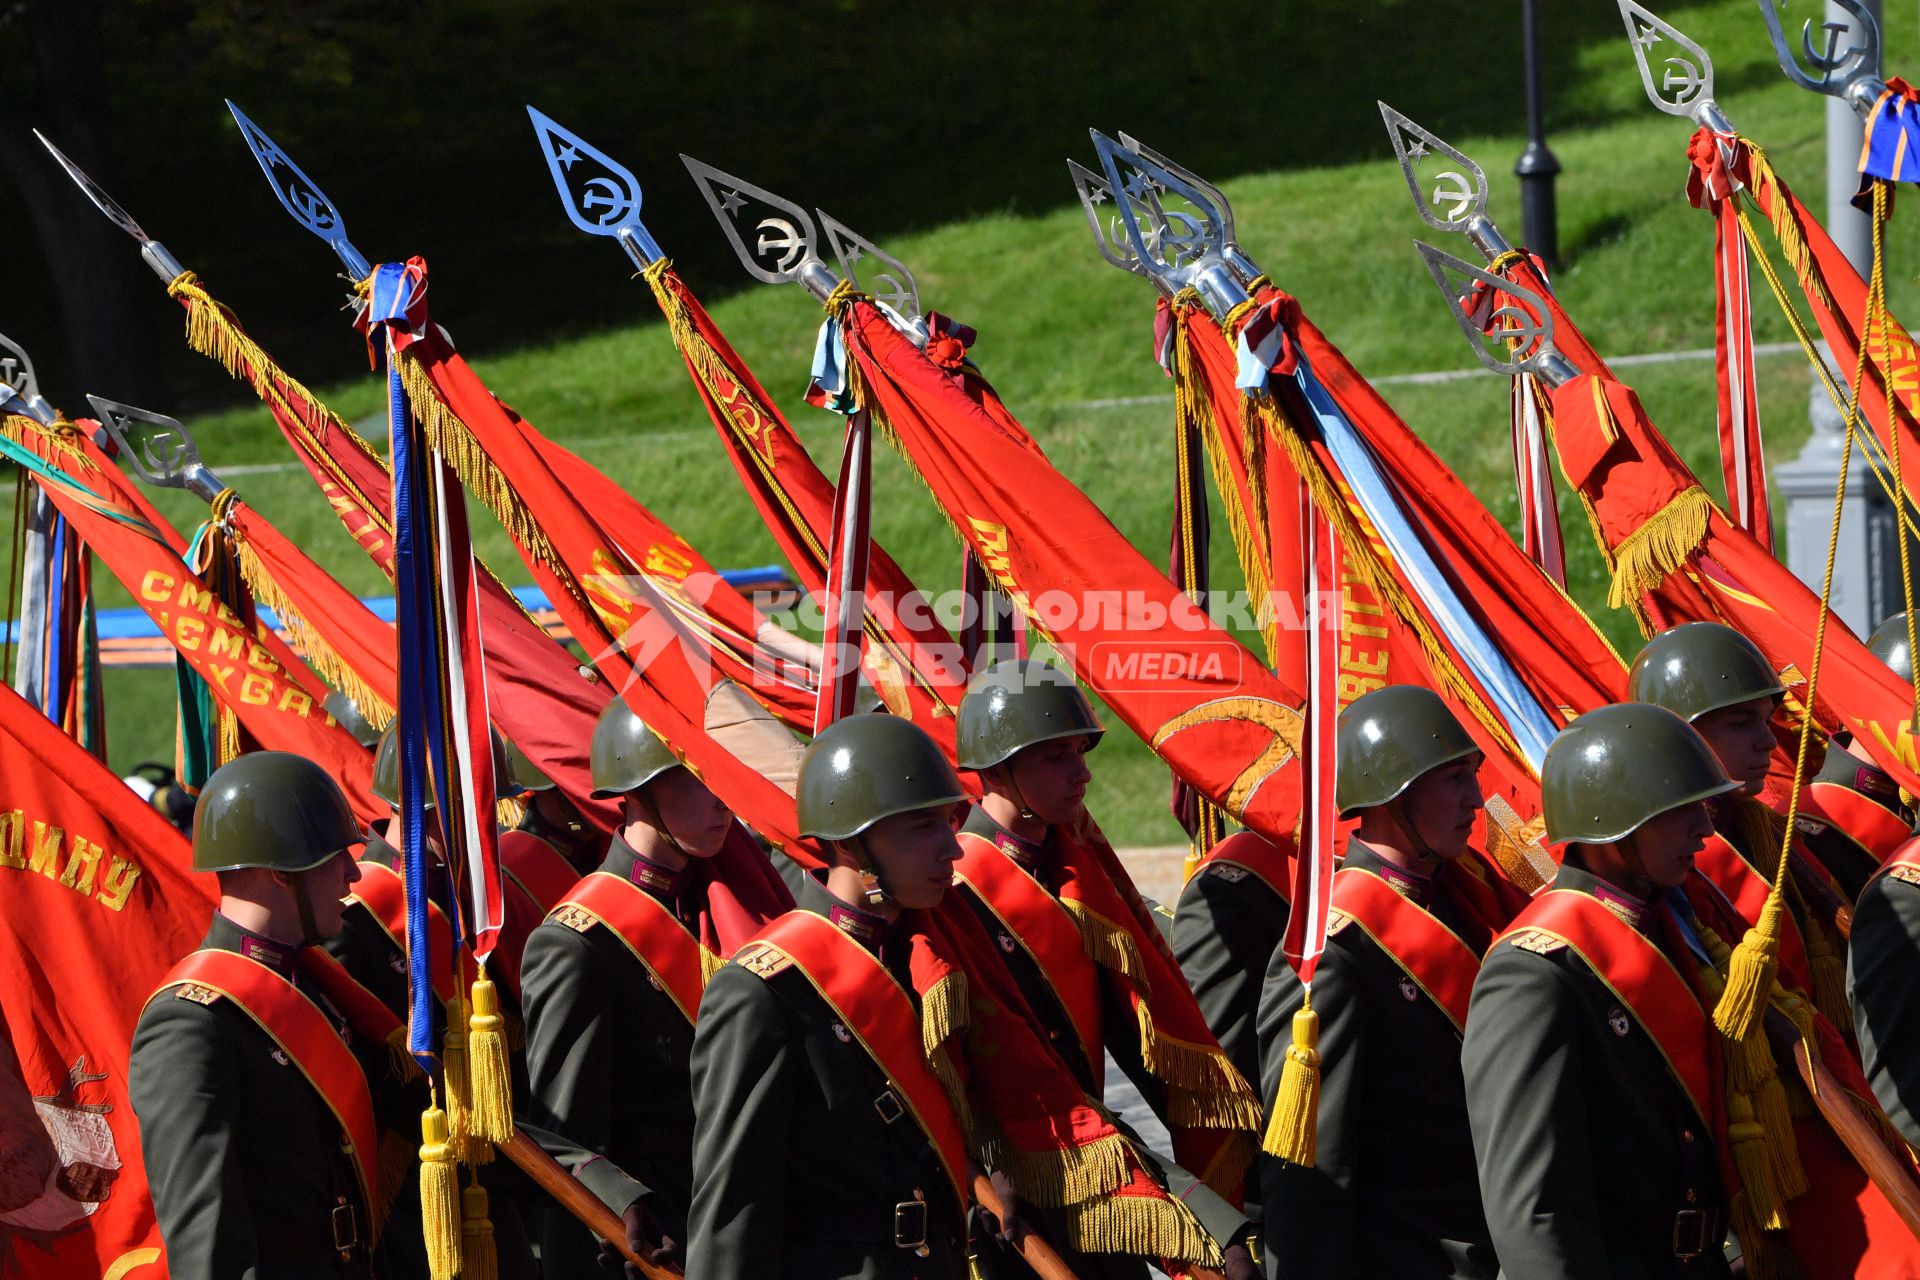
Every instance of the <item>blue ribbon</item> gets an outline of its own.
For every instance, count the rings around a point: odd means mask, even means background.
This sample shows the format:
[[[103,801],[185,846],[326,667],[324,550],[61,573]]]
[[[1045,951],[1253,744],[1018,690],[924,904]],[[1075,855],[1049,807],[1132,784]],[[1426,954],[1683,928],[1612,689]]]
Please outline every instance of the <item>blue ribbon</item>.
[[[1477,618],[1455,592],[1400,503],[1367,443],[1313,374],[1305,353],[1300,353],[1295,378],[1338,466],[1392,558],[1402,566],[1414,592],[1491,698],[1494,708],[1537,774],[1543,762],[1547,745],[1558,732],[1556,725]]]

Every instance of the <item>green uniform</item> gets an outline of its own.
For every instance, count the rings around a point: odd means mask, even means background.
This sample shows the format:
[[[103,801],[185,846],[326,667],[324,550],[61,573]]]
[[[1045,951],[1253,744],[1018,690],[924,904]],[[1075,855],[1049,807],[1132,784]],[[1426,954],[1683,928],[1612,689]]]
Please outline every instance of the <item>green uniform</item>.
[[[1920,882],[1920,868],[1898,861],[1869,883],[1854,907],[1848,969],[1849,990],[1862,1062],[1877,1101],[1908,1143],[1920,1146],[1920,1033]]]
[[[1857,898],[1880,863],[1874,854],[1834,824],[1801,811],[1796,824],[1802,839],[1837,882],[1848,899]],[[1916,819],[1914,809],[1901,799],[1899,783],[1884,771],[1837,746],[1829,746],[1822,766],[1812,781],[1840,787],[1861,796],[1911,827]]]
[[[660,1231],[685,1244],[694,1130],[689,1067],[694,1027],[622,939],[602,922],[587,923],[582,930],[551,916],[528,936],[522,972],[528,1031],[527,1058],[530,1087],[525,1109],[536,1123],[576,1138],[635,1176],[651,1194],[646,1205]],[[672,876],[640,858],[622,838],[615,836],[598,870],[635,882],[686,921],[699,909],[705,872],[697,863]],[[571,1268],[591,1265],[596,1249],[590,1233],[570,1218],[554,1213],[543,1233],[542,1261],[552,1274],[573,1274]]]
[[[1286,927],[1289,909],[1285,898],[1256,873],[1226,857],[1203,864],[1184,885],[1172,917],[1170,945],[1208,1023],[1224,1052],[1248,1081],[1260,1080],[1260,1055],[1255,1026],[1261,999],[1262,980]]]
[[[1346,922],[1331,930],[1312,983],[1312,1004],[1321,1021],[1317,1045],[1321,1066],[1315,1165],[1309,1169],[1276,1158],[1261,1161],[1261,1202],[1265,1207],[1263,1260],[1269,1276],[1287,1280],[1457,1277],[1466,1280],[1492,1280],[1498,1270],[1480,1198],[1461,1067],[1461,1038],[1447,1014],[1364,928]],[[1258,1023],[1263,1098],[1275,1098],[1303,991],[1292,966],[1276,948],[1266,972]],[[1445,870],[1435,878],[1409,876],[1356,839],[1349,844],[1342,867],[1380,876],[1442,923],[1476,954],[1492,939],[1445,891]]]
[[[144,1160],[172,1275],[217,1280],[268,1280],[425,1274],[416,1199],[411,1224],[398,1211],[381,1243],[378,1272],[366,1246],[373,1233],[340,1125],[321,1094],[260,1024],[226,998],[189,986],[165,990],[143,1010],[133,1037],[129,1094],[139,1121]],[[363,1066],[382,1129],[417,1135],[426,1090],[392,1081],[387,1046],[358,1035],[293,964],[294,949],[258,937],[216,914],[202,947],[250,955],[283,975],[324,1011]]]
[[[797,965],[763,977],[731,962],[713,976],[702,999],[692,1053],[693,1189],[687,1274],[705,1280],[953,1280],[967,1275],[963,1227],[937,1152],[891,1090],[887,1075],[843,1024]],[[907,949],[879,918],[844,904],[811,879],[803,884],[797,909],[843,920],[869,934],[877,955],[919,1009],[907,971]],[[897,1222],[897,1206],[925,1198],[925,1257],[907,1246],[920,1229],[918,1210]]]
[[[1492,947],[1476,980],[1460,1059],[1488,1225],[1505,1274],[1527,1280],[1640,1280],[1728,1276],[1721,1248],[1727,1217],[1713,1134],[1706,1132],[1656,1044],[1604,982],[1571,948],[1550,943],[1532,950],[1507,941]],[[1555,885],[1591,893],[1639,919],[1640,930],[1659,940],[1655,917],[1674,908],[1672,895],[1645,908],[1575,865],[1559,871]],[[1684,971],[1698,962],[1692,955],[1668,955]],[[1690,1261],[1676,1255],[1698,1249]]]
[[[378,997],[398,1018],[408,1019],[410,1000],[409,978],[405,952],[399,948],[366,905],[356,901],[349,904],[343,916],[340,933],[321,944],[361,985]],[[404,874],[404,863],[400,851],[377,832],[369,834],[360,861],[382,865]]]

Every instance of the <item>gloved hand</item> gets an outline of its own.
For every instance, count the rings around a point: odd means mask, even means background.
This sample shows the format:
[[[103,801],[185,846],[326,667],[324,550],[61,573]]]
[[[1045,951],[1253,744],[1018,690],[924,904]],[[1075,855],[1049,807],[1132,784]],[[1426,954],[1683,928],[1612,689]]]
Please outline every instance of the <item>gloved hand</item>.
[[[989,1179],[1003,1212],[997,1215],[982,1205],[975,1205],[975,1228],[978,1236],[991,1238],[1002,1248],[1012,1250],[1020,1243],[1031,1228],[1025,1219],[1025,1207],[1007,1174],[1001,1170],[989,1174]]]
[[[664,1233],[649,1209],[647,1198],[643,1196],[630,1204],[622,1214],[626,1245],[630,1251],[655,1266],[680,1265],[679,1243]],[[600,1244],[598,1262],[603,1268],[623,1271],[623,1280],[645,1280],[640,1267],[630,1261],[612,1244],[603,1240]]]
[[[1225,1248],[1223,1256],[1223,1273],[1227,1280],[1263,1280],[1260,1269],[1254,1261],[1248,1248],[1243,1244],[1235,1244]]]

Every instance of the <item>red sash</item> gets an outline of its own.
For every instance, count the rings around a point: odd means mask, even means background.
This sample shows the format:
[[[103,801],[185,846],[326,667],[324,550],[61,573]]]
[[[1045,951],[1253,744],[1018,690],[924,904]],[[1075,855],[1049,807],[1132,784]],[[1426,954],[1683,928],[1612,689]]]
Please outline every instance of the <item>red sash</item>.
[[[1907,822],[1868,796],[1836,783],[1815,781],[1806,785],[1801,802],[1803,813],[1828,823],[1832,828],[1858,845],[1877,862],[1884,863],[1913,833]]]
[[[330,1108],[348,1139],[350,1155],[360,1182],[363,1212],[373,1216],[378,1131],[364,1070],[328,1017],[295,986],[264,965],[233,952],[208,948],[187,955],[169,971],[155,995],[188,982],[217,992],[254,1020],[284,1051]]]
[[[564,898],[581,877],[562,853],[542,838],[520,829],[501,833],[499,847],[503,871],[523,893],[537,904],[541,915],[548,913]]]
[[[407,924],[405,884],[400,874],[385,864],[362,860],[359,865],[360,878],[351,895],[352,899],[361,902],[403,955],[407,953]],[[428,971],[436,996],[444,1003],[451,1001],[458,992],[451,961],[451,926],[438,905],[429,900],[427,906],[429,953]]]
[[[1723,894],[1742,919],[1750,926],[1758,921],[1771,888],[1769,882],[1757,873],[1733,845],[1716,831],[1708,839],[1696,857],[1696,869]],[[1780,943],[1780,970],[1788,985],[1810,992],[1810,970],[1800,926],[1790,911],[1782,911]],[[1740,939],[1728,938],[1728,945],[1736,945]]]
[[[658,900],[624,877],[597,870],[578,880],[555,911],[572,908],[590,915],[614,934],[667,993],[690,1024],[695,1022],[706,979],[699,940]]]
[[[1377,875],[1356,867],[1337,871],[1333,881],[1331,906],[1351,917],[1446,1014],[1458,1033],[1464,1030],[1473,984],[1481,961],[1450,928]]]
[[[957,837],[963,855],[955,867],[960,880],[972,888],[1002,925],[1032,955],[1039,970],[1070,1017],[1088,1063],[1098,1079],[1104,1063],[1099,970],[1085,952],[1077,924],[1049,891],[987,838],[964,830]]]
[[[735,957],[735,963],[764,978],[780,970],[784,958],[803,974],[880,1068],[940,1157],[962,1211],[970,1200],[969,1155],[963,1133],[946,1091],[928,1064],[919,1019],[905,991],[873,954],[824,917],[798,909],[776,919]]]
[[[1290,843],[1284,847],[1253,831],[1242,831],[1227,838],[1214,846],[1195,871],[1196,875],[1216,865],[1229,865],[1245,870],[1263,883],[1284,902],[1290,901],[1291,867],[1296,853]]]
[[[1704,1122],[1712,1126],[1717,1112],[1712,1067],[1711,1022],[1686,981],[1659,947],[1609,910],[1599,899],[1580,891],[1550,889],[1538,896],[1501,936],[1501,940],[1529,932],[1544,933],[1572,947],[1661,1049],[1670,1071]]]

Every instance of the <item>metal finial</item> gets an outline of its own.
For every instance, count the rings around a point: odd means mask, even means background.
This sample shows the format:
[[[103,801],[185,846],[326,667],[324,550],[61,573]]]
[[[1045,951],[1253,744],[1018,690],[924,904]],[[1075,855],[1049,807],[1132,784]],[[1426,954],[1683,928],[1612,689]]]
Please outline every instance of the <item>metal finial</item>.
[[[1092,135],[1118,216],[1133,254],[1164,291],[1172,293],[1191,286],[1200,292],[1210,312],[1221,317],[1248,297],[1244,282],[1230,261],[1224,214],[1207,193],[1150,157],[1093,129]],[[1161,197],[1169,193],[1180,198],[1192,211],[1166,209]]]
[[[30,357],[22,346],[0,333],[0,347],[6,354],[0,357],[0,381],[27,406],[32,416],[43,421],[51,420],[54,415],[50,406],[40,395],[36,373]]]
[[[644,267],[665,256],[638,216],[644,195],[636,176],[620,163],[530,105],[527,109],[550,173],[568,215],[576,227],[590,235],[615,237],[637,265]]]
[[[1418,240],[1415,245],[1455,319],[1480,361],[1493,371],[1511,376],[1530,372],[1555,386],[1576,372],[1553,347],[1553,320],[1543,298],[1528,288],[1490,273]],[[1512,301],[1495,309],[1483,322],[1468,314],[1461,295],[1475,283],[1508,296]]]
[[[822,299],[829,295],[839,280],[825,265],[818,251],[819,234],[811,217],[803,207],[684,154],[683,161],[748,273],[765,284],[800,282]]]
[[[822,210],[816,210],[827,242],[833,251],[845,278],[868,289],[877,299],[890,307],[904,320],[913,320],[921,314],[916,282],[905,265]],[[874,266],[863,265],[870,259]]]
[[[1694,118],[1698,104],[1713,99],[1713,68],[1709,56],[1700,45],[1635,0],[1617,0],[1632,43],[1645,90],[1656,107],[1672,115]],[[1660,74],[1656,77],[1656,58]]]
[[[1782,27],[1780,8],[1786,0],[1757,0],[1780,66],[1791,81],[1809,90],[1847,100],[1858,110],[1869,109],[1885,87],[1879,78],[1881,37],[1878,24],[1869,9],[1855,0],[1833,0],[1849,17],[1849,22],[1822,22],[1823,48],[1815,51],[1812,18],[1803,21],[1799,56]]]
[[[1102,258],[1112,266],[1161,284],[1135,254],[1115,207],[1113,190],[1105,178],[1070,159],[1067,164],[1092,233]],[[1103,216],[1101,205],[1110,205]]]
[[[1377,103],[1391,138],[1400,166],[1417,209],[1425,221],[1438,231],[1465,233],[1476,218],[1486,217],[1489,190],[1485,172],[1475,161],[1384,102]]]
[[[225,103],[239,126],[244,140],[261,168],[281,205],[302,226],[329,244],[356,281],[365,279],[373,273],[370,263],[352,244],[346,234],[344,220],[332,202],[278,144],[229,100]]]
[[[36,128],[33,133],[93,205],[109,219],[140,243],[143,257],[161,278],[170,282],[185,271],[160,242],[151,238],[130,215],[85,172]]]
[[[87,399],[100,422],[119,446],[120,454],[140,479],[152,486],[184,489],[211,503],[224,488],[203,463],[194,440],[183,424],[170,416],[88,394]],[[134,423],[147,428],[138,432],[138,447],[133,443]]]

